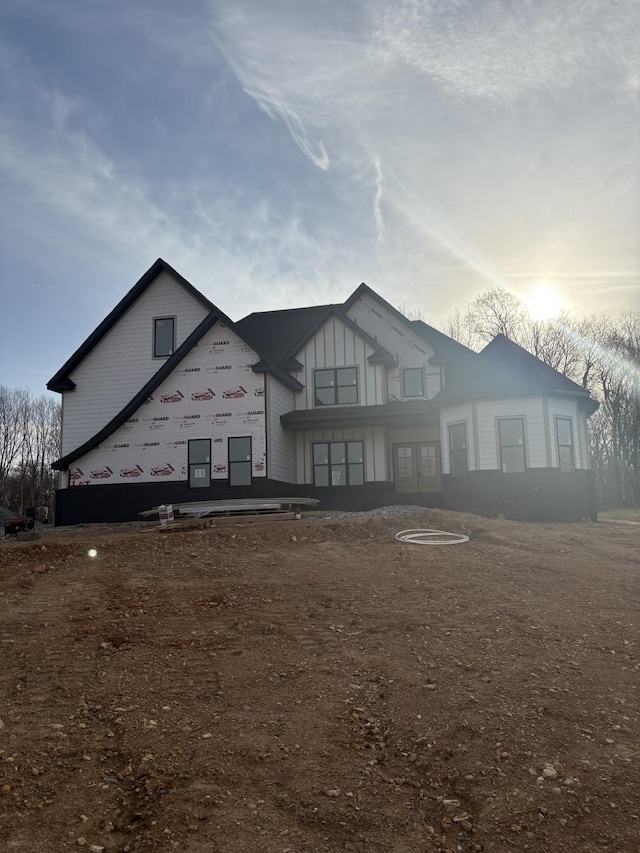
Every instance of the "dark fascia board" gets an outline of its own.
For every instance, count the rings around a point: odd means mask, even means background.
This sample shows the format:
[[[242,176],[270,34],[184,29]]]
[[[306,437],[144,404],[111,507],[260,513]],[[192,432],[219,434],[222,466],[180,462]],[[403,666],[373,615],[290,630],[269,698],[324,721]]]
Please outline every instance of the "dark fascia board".
[[[291,391],[298,392],[304,389],[304,385],[280,366],[271,364],[263,356],[259,361],[252,365],[252,371],[256,373],[270,373],[280,379]],[[245,338],[246,342],[255,349],[255,345]]]
[[[326,310],[306,332],[294,346],[279,362],[280,367],[294,363],[300,364],[295,357],[301,350],[325,324],[330,317],[335,316],[352,331],[374,349],[374,353],[367,359],[372,363],[382,363],[389,367],[396,367],[397,363],[393,355],[389,352],[373,337],[349,318],[341,307],[330,305]],[[288,366],[287,369],[295,369]]]
[[[69,376],[141,296],[163,271],[168,274],[214,316],[214,320],[220,320],[235,331],[261,358],[267,365],[266,369],[276,375],[286,385],[296,391],[301,389],[300,383],[284,371],[280,369],[243,333],[238,329],[232,321],[162,258],[158,258],[134,286],[98,326],[64,365],[47,384],[48,390],[61,392],[75,390],[75,385]]]
[[[281,423],[284,428],[294,430],[329,428],[346,428],[369,425],[426,425],[437,423],[439,415],[437,408],[433,406],[432,401],[421,400],[419,401],[394,401],[389,403],[370,406],[331,406],[292,411],[281,415]]]
[[[131,416],[170,374],[199,341],[208,330],[221,318],[216,313],[211,312],[190,335],[176,351],[160,368],[153,376],[134,396],[116,416],[91,438],[75,450],[53,463],[51,467],[55,470],[66,470],[70,464],[98,446],[119,428]]]
[[[437,343],[430,339],[430,335],[447,337],[445,334],[423,322],[421,324],[428,331],[424,335],[421,329],[413,325],[413,323],[392,305],[375,291],[363,282],[359,286],[343,305],[342,309],[345,313],[365,294],[370,296],[389,311],[394,317],[417,336],[430,345],[435,350],[435,355],[430,359],[430,363],[437,364],[447,363],[452,360],[443,353]],[[458,342],[450,339],[461,348],[461,357],[465,350],[469,356],[476,356],[474,352]]]
[[[158,258],[133,287],[96,328],[57,373],[52,378],[47,384],[48,390],[61,392],[75,389],[75,385],[69,377],[72,373],[149,287],[162,272],[167,273],[205,308],[209,311],[216,311],[215,306],[189,282],[167,263],[162,258]]]

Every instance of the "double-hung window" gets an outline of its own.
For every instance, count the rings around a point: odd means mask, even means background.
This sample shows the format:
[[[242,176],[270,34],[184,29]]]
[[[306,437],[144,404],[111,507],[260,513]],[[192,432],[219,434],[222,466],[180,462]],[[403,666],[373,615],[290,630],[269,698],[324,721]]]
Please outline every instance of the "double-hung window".
[[[189,488],[208,488],[211,483],[211,439],[195,439],[188,442],[188,458]]]
[[[341,442],[330,442],[314,443],[313,451],[314,485],[319,486],[351,486],[364,484],[364,466],[363,441],[343,441]]]
[[[449,445],[450,471],[453,476],[465,476],[468,472],[467,439],[467,431],[465,422],[451,424],[448,429],[449,435]]]
[[[572,422],[570,418],[556,418],[556,433],[559,467],[562,472],[571,473],[574,471],[574,450],[573,443]]]
[[[526,468],[526,457],[524,423],[523,418],[505,418],[498,421],[499,444],[501,469],[503,473],[523,473]]]
[[[229,480],[229,486],[247,486],[251,485],[252,473],[252,441],[251,436],[243,436],[239,437],[229,437],[228,442]]]
[[[342,368],[320,369],[316,370],[314,375],[315,406],[350,404],[358,404],[357,367],[340,367]]]
[[[405,368],[402,373],[403,383],[403,398],[420,398],[424,396],[424,376],[422,368]]]
[[[173,355],[175,347],[175,318],[171,317],[154,319],[153,334],[153,353],[154,357],[167,357]]]

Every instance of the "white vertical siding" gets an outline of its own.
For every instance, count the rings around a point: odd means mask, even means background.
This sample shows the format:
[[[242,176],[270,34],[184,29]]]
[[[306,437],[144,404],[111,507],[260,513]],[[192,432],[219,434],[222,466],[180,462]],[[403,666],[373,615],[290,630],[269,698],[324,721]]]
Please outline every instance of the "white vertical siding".
[[[153,359],[153,317],[176,317],[176,346],[180,345],[208,314],[207,310],[170,276],[163,272],[117,323],[71,375],[77,390],[64,393],[65,419],[62,444],[62,456],[67,454],[85,442],[114,417],[135,394],[160,368],[163,359]]]
[[[388,370],[388,387],[389,399],[402,399],[401,371],[405,368],[422,367],[424,374],[426,399],[434,397],[442,388],[439,368],[429,364],[429,359],[435,354],[435,350],[431,347],[406,324],[399,320],[377,301],[365,294],[349,309],[348,316],[397,358],[398,367]]]
[[[280,416],[294,409],[294,394],[277,379],[270,374],[266,374],[267,400],[267,465],[268,477],[279,481],[292,483],[296,482],[296,439],[293,433],[285,431],[281,425]]]
[[[296,356],[304,366],[303,371],[298,373],[297,377],[305,386],[305,390],[295,396],[295,406],[297,410],[314,408],[314,370],[320,368],[345,367],[357,366],[358,384],[358,405],[374,405],[386,402],[385,391],[384,366],[377,364],[371,365],[366,359],[375,352],[373,348],[337,318],[332,317],[327,322]]]

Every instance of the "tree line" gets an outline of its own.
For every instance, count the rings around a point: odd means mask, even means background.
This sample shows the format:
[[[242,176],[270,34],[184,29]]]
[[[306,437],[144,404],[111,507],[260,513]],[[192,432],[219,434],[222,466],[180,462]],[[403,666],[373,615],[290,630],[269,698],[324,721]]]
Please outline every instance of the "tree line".
[[[589,420],[590,451],[600,508],[640,505],[640,311],[627,311],[616,319],[597,314],[579,319],[565,313],[553,320],[534,321],[522,301],[505,288],[495,288],[480,294],[465,311],[456,310],[444,326],[445,333],[474,350],[479,350],[500,332],[588,391],[601,406]]]
[[[28,507],[36,507],[40,521],[53,519],[57,476],[50,466],[59,456],[61,437],[61,405],[54,399],[46,396],[34,397],[28,389],[12,389],[0,384],[0,505],[23,516]]]

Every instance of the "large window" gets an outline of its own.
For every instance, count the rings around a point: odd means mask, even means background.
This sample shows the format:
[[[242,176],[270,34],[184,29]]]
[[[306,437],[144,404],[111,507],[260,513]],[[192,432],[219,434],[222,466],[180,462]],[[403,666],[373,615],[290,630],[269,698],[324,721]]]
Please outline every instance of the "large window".
[[[572,422],[570,418],[556,418],[556,432],[559,466],[561,472],[570,473],[574,472],[574,450],[573,445]]]
[[[500,457],[501,469],[503,473],[521,473],[525,471],[526,465],[524,428],[524,421],[520,418],[511,418],[507,419],[499,419],[498,424]]]
[[[251,485],[252,471],[252,443],[251,436],[229,437],[228,444],[229,474],[229,486],[246,486]]]
[[[343,368],[319,369],[315,371],[314,376],[315,406],[320,406],[324,405],[357,404],[358,400],[357,377],[357,367],[345,367]]]
[[[210,486],[211,482],[211,443],[210,439],[196,439],[188,441],[188,461],[189,483],[189,488],[206,488]]]
[[[314,484],[318,486],[351,486],[364,484],[364,468],[363,441],[342,442],[332,442],[314,443],[313,450]]]
[[[171,356],[174,351],[174,328],[175,324],[173,316],[166,318],[158,318],[154,320],[154,344],[153,351],[154,357],[164,357]]]
[[[402,371],[403,383],[403,398],[418,398],[424,396],[424,376],[422,368],[407,368]]]
[[[453,476],[462,476],[468,474],[467,438],[466,422],[449,425],[449,441],[450,471]]]

